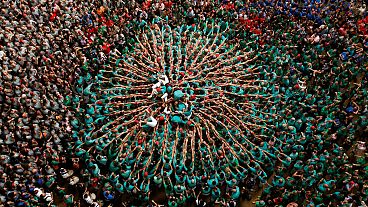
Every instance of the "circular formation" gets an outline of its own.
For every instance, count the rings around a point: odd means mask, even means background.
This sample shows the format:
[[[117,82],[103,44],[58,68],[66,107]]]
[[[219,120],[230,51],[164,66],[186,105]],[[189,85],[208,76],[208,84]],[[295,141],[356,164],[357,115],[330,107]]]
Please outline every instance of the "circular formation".
[[[149,185],[164,186],[168,195],[174,194],[181,198],[178,202],[183,204],[187,197],[194,196],[195,188],[204,195],[212,195],[215,200],[222,195],[220,189],[226,185],[231,194],[232,199],[238,199],[240,190],[237,184],[243,182],[249,176],[256,176],[264,185],[268,179],[263,167],[270,171],[276,157],[285,155],[276,148],[266,151],[264,147],[270,141],[276,141],[275,127],[271,127],[272,120],[278,118],[276,104],[284,99],[275,86],[272,94],[267,86],[272,83],[258,77],[270,74],[254,62],[259,56],[249,47],[242,48],[239,44],[228,44],[227,37],[228,23],[205,22],[201,25],[184,26],[173,29],[168,25],[145,27],[143,33],[136,37],[137,41],[134,52],[123,54],[115,53],[104,65],[104,69],[99,70],[95,80],[89,81],[85,88],[75,88],[85,96],[89,96],[83,119],[77,127],[78,140],[75,147],[80,157],[85,158],[93,174],[97,175],[101,173],[101,168],[109,167],[104,173],[118,175],[111,184],[120,192],[131,192],[138,188],[145,200],[149,199]],[[186,189],[194,191],[189,196]]]

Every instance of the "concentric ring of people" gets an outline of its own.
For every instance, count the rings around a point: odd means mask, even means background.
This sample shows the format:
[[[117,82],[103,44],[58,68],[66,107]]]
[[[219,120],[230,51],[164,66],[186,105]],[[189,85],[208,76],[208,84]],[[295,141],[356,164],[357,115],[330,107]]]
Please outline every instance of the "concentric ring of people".
[[[276,92],[270,94],[266,85],[271,83],[259,78],[261,66],[255,65],[255,60],[259,57],[251,48],[228,44],[226,34],[228,27],[227,22],[208,22],[202,26],[183,26],[172,29],[168,24],[160,27],[156,24],[145,28],[145,32],[137,37],[136,49],[131,53],[123,54],[115,53],[102,70],[100,70],[95,81],[91,81],[85,88],[77,88],[83,95],[91,97],[86,112],[85,119],[81,121],[81,127],[74,127],[83,129],[78,132],[80,140],[76,144],[76,149],[81,157],[87,153],[96,159],[87,164],[94,175],[99,175],[101,168],[109,167],[106,173],[117,173],[113,185],[121,192],[131,192],[137,187],[147,200],[151,184],[164,185],[168,194],[172,189],[185,202],[184,189],[194,189],[200,181],[203,193],[221,197],[220,187],[226,185],[236,199],[241,193],[237,184],[252,174],[257,174],[262,184],[267,181],[267,175],[263,168],[277,156],[286,156],[275,147],[271,150],[266,151],[259,145],[271,141],[276,142],[275,127],[270,127],[269,123],[278,117],[275,104],[282,100],[282,95]]]

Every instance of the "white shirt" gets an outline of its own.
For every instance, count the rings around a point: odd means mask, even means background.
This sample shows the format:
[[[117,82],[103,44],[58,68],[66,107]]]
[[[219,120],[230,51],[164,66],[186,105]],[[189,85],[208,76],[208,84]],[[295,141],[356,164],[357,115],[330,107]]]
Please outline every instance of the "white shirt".
[[[52,194],[50,193],[45,193],[45,197],[44,197],[47,202],[52,202],[53,201],[52,196]]]
[[[84,194],[83,197],[85,201],[89,204],[92,204],[93,202],[93,201],[89,195],[88,194]]]
[[[95,202],[91,205],[93,205],[93,207],[100,207],[99,203]]]
[[[161,86],[161,81],[158,82],[152,86],[152,89],[155,89]]]
[[[168,84],[169,82],[169,80],[167,76],[165,75],[164,75],[160,77],[164,79],[165,80],[159,79],[159,83],[160,82],[164,85]]]
[[[39,197],[43,194],[42,190],[38,188],[34,188],[34,191],[38,190],[37,191],[36,196]]]
[[[150,121],[149,122],[148,120],[147,125],[151,127],[156,127],[157,123],[158,123],[156,119],[152,116],[148,117],[152,120]]]
[[[73,176],[70,180],[70,184],[69,182],[70,185],[74,185],[78,183],[79,181],[79,177],[75,176]]]

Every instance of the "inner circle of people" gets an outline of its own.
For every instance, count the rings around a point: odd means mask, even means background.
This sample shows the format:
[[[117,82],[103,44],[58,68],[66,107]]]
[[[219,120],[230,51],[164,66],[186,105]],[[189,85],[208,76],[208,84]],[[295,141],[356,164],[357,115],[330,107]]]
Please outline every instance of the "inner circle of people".
[[[366,149],[368,133],[368,74],[367,70],[368,32],[368,16],[366,0],[184,0],[0,0],[0,206],[30,207],[35,206],[168,206],[172,207],[181,206],[347,206],[366,207],[368,198],[368,153]]]

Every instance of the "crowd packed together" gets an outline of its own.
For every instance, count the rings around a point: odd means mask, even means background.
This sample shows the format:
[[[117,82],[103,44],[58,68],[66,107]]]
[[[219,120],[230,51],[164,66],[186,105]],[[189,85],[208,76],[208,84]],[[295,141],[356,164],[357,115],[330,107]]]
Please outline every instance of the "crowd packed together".
[[[368,2],[335,0],[264,0],[260,1],[226,0],[134,0],[130,1],[116,0],[0,0],[0,154],[0,206],[98,206],[215,206],[240,206],[244,201],[251,200],[256,191],[262,190],[262,195],[255,201],[254,206],[365,206],[368,199],[368,160],[367,156],[368,120],[368,14],[366,10]]]

